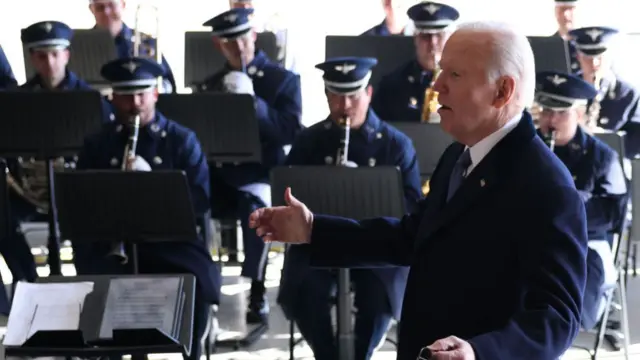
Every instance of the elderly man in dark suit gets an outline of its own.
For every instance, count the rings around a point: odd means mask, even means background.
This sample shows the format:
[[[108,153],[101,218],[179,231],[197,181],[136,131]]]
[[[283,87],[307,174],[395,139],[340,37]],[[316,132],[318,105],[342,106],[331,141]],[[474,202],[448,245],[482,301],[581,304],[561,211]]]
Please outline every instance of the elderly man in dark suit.
[[[442,71],[434,86],[439,93],[441,127],[456,140],[443,154],[431,180],[431,190],[418,210],[399,219],[381,218],[360,221],[312,213],[286,189],[287,206],[256,210],[250,218],[251,225],[264,240],[291,243],[310,243],[312,264],[329,267],[355,267],[395,265],[410,266],[399,330],[398,360],[413,360],[419,358],[467,360],[557,359],[570,347],[580,328],[580,319],[586,275],[587,236],[585,207],[569,172],[537,135],[530,115],[523,109],[534,100],[535,71],[532,51],[526,38],[506,25],[489,21],[461,25],[446,44],[440,64]]]

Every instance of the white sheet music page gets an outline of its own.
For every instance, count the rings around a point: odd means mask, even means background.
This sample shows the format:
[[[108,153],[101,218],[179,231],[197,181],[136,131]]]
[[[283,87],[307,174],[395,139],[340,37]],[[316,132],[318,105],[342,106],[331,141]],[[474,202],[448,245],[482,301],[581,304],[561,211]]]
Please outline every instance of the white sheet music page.
[[[78,330],[82,306],[87,295],[93,291],[93,282],[57,283],[36,283],[18,282],[7,326],[7,331],[2,344],[8,346],[20,346],[38,330]]]

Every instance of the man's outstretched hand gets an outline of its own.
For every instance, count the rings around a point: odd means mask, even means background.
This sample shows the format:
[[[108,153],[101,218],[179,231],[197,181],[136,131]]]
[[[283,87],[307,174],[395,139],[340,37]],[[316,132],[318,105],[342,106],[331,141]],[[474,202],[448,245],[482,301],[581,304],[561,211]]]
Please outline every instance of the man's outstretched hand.
[[[249,218],[249,227],[256,230],[257,235],[267,242],[275,241],[294,244],[302,244],[310,242],[311,231],[313,219],[313,215],[306,206],[292,195],[290,187],[285,190],[284,198],[287,205],[283,206],[258,209],[251,214]]]

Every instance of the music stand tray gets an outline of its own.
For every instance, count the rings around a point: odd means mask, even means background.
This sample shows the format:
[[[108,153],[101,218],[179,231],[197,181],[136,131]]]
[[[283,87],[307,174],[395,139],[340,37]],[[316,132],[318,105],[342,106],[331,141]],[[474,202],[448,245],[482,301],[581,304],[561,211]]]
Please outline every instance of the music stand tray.
[[[271,173],[273,207],[285,205],[283,197],[285,188],[290,187],[297,198],[315,212],[331,215],[360,219],[385,216],[400,217],[405,213],[405,208],[401,172],[395,167],[389,166],[352,168],[324,166],[294,166],[290,167],[275,167]],[[348,269],[340,269],[338,275],[338,316],[337,316],[339,360],[350,360],[354,358],[354,336],[352,324],[352,306],[350,292],[350,278]]]
[[[207,31],[185,32],[185,87],[193,87],[199,85],[207,78],[223,68],[226,61],[224,55],[213,45],[211,33]],[[279,52],[276,35],[271,32],[261,32],[257,34],[256,49],[261,49],[273,62],[278,62],[278,56]]]
[[[454,142],[453,138],[443,130],[439,124],[429,123],[403,122],[395,122],[390,124],[402,132],[410,138],[415,148],[419,164],[420,173],[424,176],[430,176],[434,171],[438,163],[441,156],[449,145]]]
[[[325,59],[336,57],[352,56],[365,57],[375,57],[378,61],[370,81],[374,89],[384,75],[386,75],[415,58],[415,47],[413,41],[413,37],[407,36],[326,36],[325,43]]]
[[[19,90],[0,92],[0,107],[3,111],[3,116],[0,122],[0,157],[34,157],[47,161],[47,178],[49,185],[49,207],[48,218],[49,228],[48,251],[48,262],[52,275],[61,275],[60,252],[60,242],[57,229],[57,217],[53,178],[53,159],[62,156],[73,156],[82,145],[86,135],[98,130],[103,122],[102,100],[99,93],[92,91],[37,92]]]
[[[196,241],[198,237],[196,227],[196,220],[185,173],[177,170],[169,170],[146,172],[125,172],[113,170],[83,170],[55,174],[60,230],[64,237],[77,241],[91,241],[117,243],[123,241],[131,242],[134,253],[131,256],[133,263],[134,274],[138,274],[137,243],[144,243],[170,241]]]
[[[535,68],[537,72],[546,71],[553,71],[567,73],[572,73],[570,61],[568,44],[559,36],[529,36],[528,39],[534,55]]]
[[[34,334],[21,346],[9,346],[5,347],[6,355],[24,357],[35,357],[56,356],[90,358],[107,356],[140,355],[145,355],[153,353],[178,353],[189,354],[191,350],[195,289],[196,284],[195,277],[190,274],[170,275],[143,275],[147,278],[182,277],[184,300],[176,339],[157,329],[141,329],[113,330],[113,340],[102,340],[98,339],[111,279],[132,278],[137,278],[141,276],[123,275],[77,276],[71,277],[55,276],[37,279],[37,283],[61,283],[90,282],[94,283],[93,291],[87,295],[81,313],[78,330],[56,330],[38,331]],[[120,341],[126,337],[125,341]]]
[[[194,94],[160,94],[157,106],[158,110],[169,118],[191,129],[195,132],[208,159],[220,163],[261,163],[261,146],[258,121],[256,117],[253,96],[242,94],[196,93]]]

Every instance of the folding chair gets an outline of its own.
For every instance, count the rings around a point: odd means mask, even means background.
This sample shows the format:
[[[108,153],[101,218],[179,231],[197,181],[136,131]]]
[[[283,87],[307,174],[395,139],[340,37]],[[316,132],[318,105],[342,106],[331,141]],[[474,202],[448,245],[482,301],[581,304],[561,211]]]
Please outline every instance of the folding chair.
[[[611,343],[614,348],[618,349],[619,339],[623,342],[622,346],[626,359],[628,359],[629,339],[628,311],[626,286],[627,282],[628,257],[631,241],[629,228],[631,224],[628,210],[631,203],[631,196],[627,195],[621,209],[621,215],[618,223],[615,227],[612,248],[617,274],[616,285],[607,290],[605,296],[605,310],[595,333],[595,340],[592,348],[587,350],[590,354],[592,360],[596,360],[599,350],[604,339]],[[616,151],[620,157],[621,164],[624,169],[624,133],[600,133],[595,135]],[[637,193],[634,188],[636,182],[640,187],[640,161],[631,169],[638,174],[635,181],[627,182],[629,193]],[[621,312],[620,330],[612,328],[609,317],[613,310]],[[621,304],[614,304],[613,299],[616,289]],[[626,240],[628,248],[623,253],[621,249]]]

